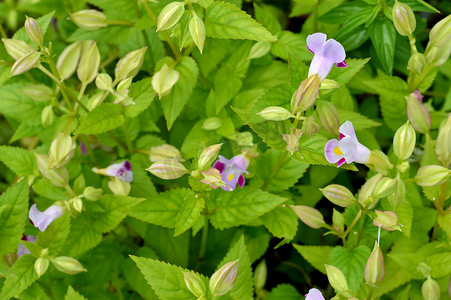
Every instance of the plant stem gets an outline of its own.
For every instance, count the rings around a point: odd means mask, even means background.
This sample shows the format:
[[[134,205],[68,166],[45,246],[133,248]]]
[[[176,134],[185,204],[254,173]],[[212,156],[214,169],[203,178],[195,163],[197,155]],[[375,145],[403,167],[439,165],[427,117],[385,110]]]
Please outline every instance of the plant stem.
[[[264,190],[270,182],[275,175],[276,175],[280,168],[283,164],[286,158],[287,158],[288,152],[284,152],[282,156],[280,158],[276,165],[271,172],[264,183],[261,187],[262,190]]]
[[[343,236],[344,236],[345,239],[347,236],[358,221],[360,218],[362,214],[362,210],[359,210],[359,211],[353,220],[350,225],[345,232]]]

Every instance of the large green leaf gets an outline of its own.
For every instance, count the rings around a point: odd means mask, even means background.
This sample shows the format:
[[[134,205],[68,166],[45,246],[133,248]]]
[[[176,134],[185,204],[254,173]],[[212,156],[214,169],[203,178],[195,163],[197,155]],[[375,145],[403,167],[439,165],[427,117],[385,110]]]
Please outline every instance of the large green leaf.
[[[9,168],[15,173],[19,176],[33,175],[37,175],[37,167],[35,157],[32,153],[24,149],[16,147],[4,146],[0,146],[0,160]]]
[[[31,255],[25,255],[17,260],[11,269],[12,272],[18,276],[14,277],[8,277],[5,281],[2,290],[0,294],[0,299],[4,300],[8,300],[16,295],[18,295],[31,285],[35,281],[39,278],[35,270],[34,266],[35,262],[35,258]]]
[[[273,44],[271,49],[271,53],[276,56],[286,60],[288,59],[288,53],[291,52],[298,58],[301,60],[306,61],[312,58],[313,54],[308,50],[306,42],[306,35],[302,34],[296,34],[290,31],[282,31],[278,36],[278,41]]]
[[[33,100],[27,97],[20,91],[24,86],[24,84],[18,83],[15,83],[6,85],[0,87],[0,113],[6,116],[15,120],[23,122],[27,121],[34,120],[41,117],[41,112],[44,106],[44,104]]]
[[[55,256],[58,255],[66,240],[69,234],[70,230],[70,213],[66,213],[55,220],[47,227],[45,231],[39,234],[36,240],[36,244],[40,246],[44,249],[48,249],[50,254]]]
[[[448,276],[451,272],[451,252],[444,252],[446,253],[441,253],[430,256],[426,259],[426,264],[431,267],[431,276],[435,278],[439,278],[444,276]]]
[[[277,39],[261,25],[240,9],[234,5],[229,3],[220,1],[221,2],[216,2],[209,6],[206,13],[206,19],[205,24],[207,36],[215,38],[236,39],[247,39],[259,41],[276,41]]]
[[[185,197],[180,210],[177,216],[175,227],[175,232],[174,236],[178,236],[193,226],[197,219],[200,217],[201,213],[205,206],[205,202],[204,199],[200,198],[196,195],[189,195],[191,196]]]
[[[77,218],[71,220],[70,232],[63,249],[61,252],[65,255],[73,257],[78,256],[88,250],[93,248],[99,244],[102,240],[102,233],[98,231],[92,227],[90,221],[87,217],[82,214]]]
[[[299,219],[291,208],[279,206],[271,211],[260,217],[265,227],[275,236],[279,238],[283,238],[288,240],[292,240],[296,234],[298,223],[298,219]]]
[[[337,110],[339,114],[340,119],[340,123],[342,124],[346,121],[351,121],[356,130],[363,130],[369,128],[370,128],[382,125],[379,123],[374,121],[366,116],[361,114],[357,112],[337,108]]]
[[[385,258],[385,272],[384,283],[377,289],[375,289],[375,296],[378,297],[385,294],[407,282],[412,281],[412,276],[410,272],[401,267],[393,260],[389,258]]]
[[[392,21],[386,20],[388,19],[380,20],[376,19],[369,27],[369,31],[370,37],[376,51],[377,56],[382,68],[386,73],[392,75],[393,70],[395,51],[396,36],[397,34]]]
[[[312,266],[324,274],[327,274],[325,269],[324,264],[329,264],[330,260],[329,258],[331,253],[334,248],[329,246],[309,246],[299,245],[293,244],[294,248],[301,254],[303,258],[309,262]]]
[[[120,111],[118,104],[109,103],[105,103],[93,109],[87,116],[83,118],[78,129],[76,130],[75,134],[99,134],[116,128],[120,126],[124,123],[124,118]]]
[[[155,93],[152,87],[150,78],[147,78],[135,83],[130,86],[130,90],[129,95],[133,100],[136,104],[127,106],[125,111],[125,115],[129,117],[135,117],[147,108],[153,101],[155,97]]]
[[[329,79],[332,79],[336,81],[341,85],[339,86],[343,86],[351,80],[365,65],[370,59],[371,58],[368,58],[364,59],[346,59],[347,67],[341,68],[335,67],[333,68],[328,76]]]

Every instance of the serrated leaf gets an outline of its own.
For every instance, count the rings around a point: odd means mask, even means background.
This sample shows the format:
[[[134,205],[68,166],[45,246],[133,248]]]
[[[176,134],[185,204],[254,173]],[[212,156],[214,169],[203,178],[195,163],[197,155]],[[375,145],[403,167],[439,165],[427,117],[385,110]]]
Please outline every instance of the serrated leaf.
[[[0,255],[9,253],[15,251],[24,231],[28,213],[28,185],[26,180],[23,180],[9,187],[0,197],[0,206],[1,210],[0,215]]]
[[[280,284],[271,290],[266,300],[277,300],[281,299],[288,300],[297,300],[302,299],[302,296],[297,290],[294,286],[287,284]]]
[[[37,175],[37,167],[35,157],[32,153],[24,149],[16,147],[4,146],[0,146],[0,160],[10,169],[19,176],[33,175]]]
[[[254,2],[255,19],[268,29],[271,33],[275,34],[281,31],[281,26],[277,18],[267,9],[266,9],[255,3]]]
[[[216,131],[203,129],[202,126],[205,119],[201,119],[191,129],[185,138],[181,150],[182,154],[185,159],[189,159],[194,157],[197,154],[200,147],[206,147],[213,144],[217,143],[220,139],[220,135]]]
[[[120,126],[124,123],[124,118],[120,112],[119,108],[117,104],[109,103],[105,103],[93,109],[87,116],[83,118],[78,129],[76,130],[75,134],[99,134],[116,128]]]
[[[369,30],[370,37],[376,51],[377,56],[382,68],[387,74],[391,75],[393,71],[396,37],[397,33],[392,22],[386,19],[383,20],[375,19],[369,27],[368,32]]]
[[[275,237],[282,238],[289,240],[292,240],[296,234],[298,225],[298,218],[292,209],[288,207],[282,207],[280,206],[260,217],[264,225]]]
[[[200,217],[201,213],[205,206],[205,200],[196,196],[198,195],[190,195],[184,199],[177,217],[175,225],[175,231],[174,236],[177,236],[183,233],[190,228],[191,228],[198,218]]]
[[[209,203],[207,204],[208,208],[214,212],[210,219],[213,226],[219,229],[223,229],[248,223],[250,221],[268,212],[273,209],[278,205],[286,201],[286,199],[260,190],[255,190],[245,187],[231,192],[218,189],[214,191],[210,194],[211,198]]]
[[[332,69],[328,76],[329,79],[332,79],[338,82],[340,86],[343,86],[351,80],[365,65],[370,59],[371,58],[368,58],[364,59],[346,59],[347,67],[342,68],[334,67]]]
[[[63,188],[55,187],[48,179],[42,178],[37,178],[33,183],[32,187],[34,191],[38,194],[50,199],[54,200],[69,199],[70,196],[68,195],[67,191]]]
[[[0,99],[2,99],[0,102],[0,112],[6,116],[15,120],[23,122],[30,121],[31,119],[36,120],[40,120],[41,112],[44,107],[44,103],[37,102],[27,97],[22,93],[20,91],[25,85],[21,83],[15,83],[6,85],[0,87]]]
[[[413,210],[409,202],[406,198],[401,205],[396,209],[396,213],[398,217],[398,223],[403,225],[402,226],[402,233],[408,238],[410,238],[410,235],[412,226],[413,214]]]
[[[8,300],[16,295],[18,295],[31,285],[35,281],[39,278],[35,270],[34,265],[36,259],[31,255],[24,255],[17,260],[11,269],[12,273],[13,271],[18,277],[10,277],[5,280],[2,290],[0,294],[0,299],[4,300]]]
[[[61,252],[68,256],[74,257],[78,256],[88,250],[93,248],[99,244],[102,240],[102,233],[96,230],[91,226],[90,221],[86,216],[82,215],[76,219],[72,219],[71,223],[70,232],[63,249]]]
[[[396,263],[410,273],[412,277],[419,279],[423,277],[421,273],[418,271],[417,267],[419,263],[424,262],[424,257],[421,255],[417,253],[408,253],[404,252],[398,253],[400,252],[391,251],[387,256],[394,260]]]
[[[72,286],[69,285],[67,292],[65,296],[64,300],[87,300],[87,298],[86,298],[73,289]]]
[[[451,272],[451,252],[444,252],[446,253],[441,253],[430,256],[426,258],[426,264],[431,267],[431,276],[434,278],[438,278],[446,276],[450,274]]]
[[[451,239],[451,214],[447,214],[443,215],[439,214],[437,220],[440,226],[446,233],[449,239]]]
[[[48,249],[50,254],[55,256],[59,254],[69,234],[70,230],[70,213],[66,213],[60,217],[56,219],[47,227],[45,231],[40,233],[37,237],[36,244],[40,246],[44,249]]]
[[[391,291],[401,285],[412,280],[412,275],[408,271],[401,267],[395,262],[392,259],[388,258],[385,261],[385,271],[384,284],[381,285],[380,288],[375,290],[375,297],[379,297]]]
[[[288,53],[291,52],[299,59],[303,61],[307,61],[313,57],[313,55],[307,48],[306,39],[306,35],[302,34],[296,34],[290,31],[282,31],[278,36],[278,41],[273,44],[271,49],[271,53],[276,56],[285,60],[289,59],[288,58]]]
[[[125,111],[125,115],[132,118],[137,116],[149,106],[153,101],[155,97],[155,93],[152,87],[150,78],[146,78],[138,82],[133,83],[130,87],[129,95],[133,100],[136,104],[127,106]]]
[[[50,23],[55,12],[56,11],[53,11],[37,19],[36,20],[40,26],[43,34],[45,35],[46,32]],[[24,27],[23,27],[17,31],[16,32],[13,37],[13,39],[17,39],[26,41],[27,43],[29,40],[29,38],[26,32]]]
[[[16,277],[16,274],[11,271],[11,269],[5,262],[1,261],[0,262],[0,276],[5,278],[10,277]]]
[[[330,264],[330,260],[329,258],[331,253],[334,248],[329,246],[306,246],[293,244],[293,246],[302,256],[306,260],[315,268],[324,274],[327,274],[325,269],[324,264]]]
[[[288,50],[288,54],[289,72],[290,84],[293,89],[297,89],[302,81],[308,78],[308,71],[309,69],[295,54]],[[291,100],[291,94],[290,97],[287,101],[288,103],[290,98]]]
[[[234,39],[247,39],[259,41],[268,41],[272,42],[277,40],[274,36],[261,25],[240,9],[232,4],[220,1],[222,2],[216,2],[209,6],[206,12],[205,24],[206,26],[206,32],[207,36],[215,38]]]
[[[340,118],[340,123],[343,123],[342,124],[346,121],[351,121],[356,130],[363,130],[369,128],[370,128],[382,125],[381,124],[370,119],[368,117],[357,112],[337,108],[338,113]]]
[[[81,28],[76,29],[68,38],[68,41],[73,42],[81,40],[95,40],[99,42],[105,42],[117,45],[126,43],[134,34],[136,30],[135,28],[127,26],[109,26],[107,27],[101,28],[94,30],[89,30]]]
[[[291,94],[290,89],[288,85],[278,85],[270,90],[265,94],[259,98],[250,112],[247,119],[245,120],[247,124],[252,123],[263,122],[267,122],[266,120],[257,114],[266,108],[270,106],[279,106],[284,108],[289,109],[289,99],[291,99]]]

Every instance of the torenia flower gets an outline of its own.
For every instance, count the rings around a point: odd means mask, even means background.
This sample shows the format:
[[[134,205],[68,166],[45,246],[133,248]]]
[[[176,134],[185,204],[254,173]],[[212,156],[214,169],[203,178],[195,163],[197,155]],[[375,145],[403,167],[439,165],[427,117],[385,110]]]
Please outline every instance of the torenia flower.
[[[30,209],[29,214],[29,218],[34,226],[38,228],[41,232],[45,231],[48,226],[56,219],[63,215],[63,207],[57,205],[53,205],[48,208],[44,211],[43,212],[39,211],[36,204],[33,204]]]
[[[310,77],[311,75],[316,74],[321,78],[321,81],[325,79],[331,70],[334,64],[337,64],[337,67],[346,67],[347,65],[345,61],[344,62],[346,56],[345,51],[343,47],[340,43],[333,39],[326,40],[327,36],[323,33],[315,33],[308,36],[307,39],[307,47],[314,55],[313,59],[310,65],[308,76]]]
[[[325,300],[325,299],[322,294],[318,289],[314,288],[310,289],[308,294],[305,295],[305,300]]]
[[[18,246],[17,257],[19,258],[24,255],[29,254],[30,254],[30,251],[21,243],[20,242]],[[36,236],[28,235],[30,236],[24,235],[23,234],[22,240],[29,242],[35,243],[36,239]]]
[[[214,163],[213,168],[217,169],[220,173],[225,185],[221,186],[224,190],[229,191],[233,191],[238,183],[240,187],[243,187],[245,183],[245,179],[242,173],[248,173],[247,169],[249,165],[249,161],[248,158],[241,154],[236,156],[229,160],[219,154],[219,160]]]
[[[128,160],[123,161],[123,162],[111,165],[109,167],[102,169],[93,168],[92,171],[98,174],[114,177],[118,177],[117,178],[123,181],[132,182],[133,180],[133,173],[131,170],[131,164]]]
[[[336,167],[339,167],[345,163],[350,163],[354,162],[363,163],[363,164],[368,163],[370,154],[370,150],[358,142],[352,123],[349,121],[347,121],[341,125],[339,129],[339,140],[333,139],[329,140],[324,149],[326,158],[329,163],[338,163]]]

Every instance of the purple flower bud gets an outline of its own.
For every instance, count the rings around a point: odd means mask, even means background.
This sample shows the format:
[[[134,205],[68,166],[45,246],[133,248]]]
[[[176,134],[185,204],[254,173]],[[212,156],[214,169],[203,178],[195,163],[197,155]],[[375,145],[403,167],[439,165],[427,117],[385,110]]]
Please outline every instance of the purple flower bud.
[[[17,257],[19,258],[24,255],[29,254],[31,254],[29,250],[21,243],[19,243],[17,253]],[[23,235],[22,240],[29,242],[35,243],[36,239],[36,236],[28,235],[30,236]]]
[[[308,294],[305,295],[305,300],[325,300],[325,299],[322,294],[318,289],[314,288],[313,288],[309,290]]]
[[[119,177],[117,178],[123,181],[132,182],[133,180],[133,173],[131,170],[131,163],[126,160],[121,163],[114,164],[109,166],[109,167],[102,169],[92,168],[93,172],[103,175],[114,177]]]
[[[238,155],[229,160],[219,154],[219,160],[214,163],[213,168],[217,169],[221,173],[222,181],[226,184],[220,187],[227,191],[233,191],[238,183],[242,188],[245,183],[245,179],[242,173],[248,173],[247,169],[249,165],[249,160],[243,155]]]
[[[52,222],[63,214],[63,207],[57,205],[53,205],[48,208],[43,212],[39,211],[36,204],[33,204],[30,209],[29,213],[29,217],[33,225],[38,228],[42,232],[46,230],[46,229]]]

